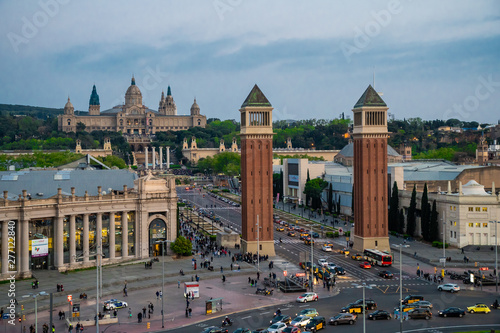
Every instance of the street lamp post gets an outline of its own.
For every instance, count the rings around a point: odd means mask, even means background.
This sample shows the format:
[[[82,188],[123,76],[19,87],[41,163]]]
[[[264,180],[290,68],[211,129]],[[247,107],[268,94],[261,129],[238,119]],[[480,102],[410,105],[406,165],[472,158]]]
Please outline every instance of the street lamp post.
[[[35,332],[38,332],[37,327],[38,329],[37,322],[37,297],[41,295],[43,296],[48,294],[44,291],[42,291],[38,293],[31,293],[27,295],[23,295],[22,297],[24,298],[32,296],[35,300]],[[22,317],[21,318],[22,320]]]
[[[409,247],[409,245],[404,244],[394,245],[399,248],[400,255],[399,258],[399,276],[400,284],[399,288],[400,294],[400,299],[399,303],[400,303],[399,309],[400,321],[400,332],[402,333],[403,331],[403,318],[402,301],[403,303],[402,294],[402,248],[405,247],[405,248]]]
[[[498,235],[497,226],[500,221],[490,221],[490,223],[495,223],[495,281],[496,291],[498,294]]]
[[[165,262],[164,259],[164,255],[166,250],[165,247],[165,243],[173,242],[169,240],[164,240],[162,241],[156,241],[156,243],[161,243],[162,245],[162,287],[161,291],[162,295],[161,297],[162,303],[162,308],[161,312],[162,316],[162,328],[164,328],[164,271],[165,273],[164,266]]]
[[[446,221],[444,221],[444,214],[443,217],[443,259],[444,257],[443,264],[443,268],[447,267],[446,266],[446,256],[445,252],[446,236]]]
[[[312,235],[313,231],[313,226],[311,223],[310,228],[310,234],[311,252],[311,291],[314,291],[314,278],[313,261],[313,239]]]
[[[374,284],[368,285],[364,282],[360,285],[353,283],[353,285],[357,288],[363,288],[363,308],[362,312],[363,318],[363,333],[366,333],[366,307],[365,292],[365,288],[372,289],[377,285]]]

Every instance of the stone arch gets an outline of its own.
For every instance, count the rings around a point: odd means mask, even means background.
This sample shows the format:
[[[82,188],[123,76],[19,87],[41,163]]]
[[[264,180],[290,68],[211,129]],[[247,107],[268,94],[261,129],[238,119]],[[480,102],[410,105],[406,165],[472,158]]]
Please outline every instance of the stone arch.
[[[160,214],[156,214],[149,217],[148,222],[148,236],[149,252],[149,256],[157,257],[162,255],[162,243],[158,244],[157,241],[163,241],[167,239],[168,231],[168,221],[166,216]]]

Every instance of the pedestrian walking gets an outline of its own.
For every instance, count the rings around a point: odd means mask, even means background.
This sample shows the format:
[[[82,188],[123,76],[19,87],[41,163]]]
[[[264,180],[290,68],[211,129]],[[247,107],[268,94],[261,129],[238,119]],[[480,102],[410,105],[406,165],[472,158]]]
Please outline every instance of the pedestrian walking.
[[[162,295],[163,297],[162,292],[163,291],[160,291],[159,294],[160,299],[162,299]]]
[[[257,280],[261,279],[260,278],[260,272],[257,272]]]
[[[146,315],[146,310],[147,310],[145,306],[144,306],[142,310],[142,314],[144,318]]]
[[[178,281],[178,288],[180,288],[180,281]]]
[[[156,299],[159,299],[159,291],[156,291]]]
[[[226,279],[225,275],[222,275],[222,282],[225,283]]]
[[[141,323],[142,321],[142,314],[140,311],[137,316],[138,320],[138,323]]]
[[[220,272],[223,273],[223,267],[221,265],[220,270]]]
[[[68,328],[68,333],[72,333],[73,329],[73,326],[70,324]]]
[[[189,307],[188,312],[189,317],[191,317],[192,311],[191,307],[190,309]]]
[[[185,313],[185,314],[186,319],[189,315],[188,308],[186,308]]]

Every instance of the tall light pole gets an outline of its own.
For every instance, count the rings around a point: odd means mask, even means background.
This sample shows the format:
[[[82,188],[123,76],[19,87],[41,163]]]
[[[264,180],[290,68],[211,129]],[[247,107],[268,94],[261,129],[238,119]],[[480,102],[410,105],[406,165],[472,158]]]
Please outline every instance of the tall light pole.
[[[38,329],[37,322],[37,297],[41,295],[43,296],[48,294],[44,291],[42,291],[38,293],[31,293],[27,295],[24,295],[22,296],[23,298],[32,297],[35,299],[35,332],[38,332],[37,327]],[[22,320],[22,317],[21,318]]]
[[[366,307],[365,292],[365,288],[372,289],[377,285],[374,284],[368,285],[364,282],[360,285],[353,283],[354,284],[351,284],[357,288],[363,288],[363,308],[362,312],[363,318],[363,333],[366,333]]]
[[[446,235],[446,221],[444,221],[444,214],[443,217],[443,260],[443,268],[447,267],[446,266],[446,257],[445,253]]]
[[[490,221],[490,223],[495,223],[495,281],[496,291],[498,294],[498,235],[497,226],[500,221]]]
[[[165,263],[164,258],[165,250],[166,252],[165,245],[165,244],[173,241],[168,240],[159,240],[161,241],[156,241],[156,243],[161,243],[162,245],[162,287],[161,291],[162,297],[161,295],[162,307],[161,313],[162,315],[162,328],[164,328],[164,271],[165,273],[164,265]]]
[[[313,260],[313,239],[312,234],[313,230],[313,226],[311,223],[310,228],[310,234],[311,252],[311,291],[314,291],[314,277]]]
[[[402,333],[403,331],[403,316],[402,301],[403,303],[402,294],[402,248],[404,247],[406,248],[410,246],[406,244],[400,244],[398,245],[394,245],[394,246],[399,248],[400,255],[399,258],[399,276],[400,284],[399,288],[400,292],[400,299],[399,303],[400,303],[399,309],[400,321],[400,332]]]

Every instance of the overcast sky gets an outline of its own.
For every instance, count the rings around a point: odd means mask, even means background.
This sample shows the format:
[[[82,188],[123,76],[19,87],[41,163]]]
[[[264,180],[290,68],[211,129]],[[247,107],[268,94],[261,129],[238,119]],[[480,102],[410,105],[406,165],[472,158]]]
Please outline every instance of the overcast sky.
[[[375,89],[383,94],[383,98],[396,118],[449,119],[495,123],[500,119],[500,1],[320,1],[270,0],[106,1],[44,0],[36,1],[2,1],[0,5],[0,38],[1,103],[63,108],[69,94],[76,110],[87,110],[93,83],[97,86],[102,111],[124,102],[124,95],[133,73],[143,94],[143,103],[156,111],[162,91],[170,84],[179,114],[187,114],[195,96],[203,114],[210,118],[239,119],[239,107],[256,82],[274,107],[273,120],[296,119],[333,119],[343,112],[350,116],[353,106],[375,76]]]

